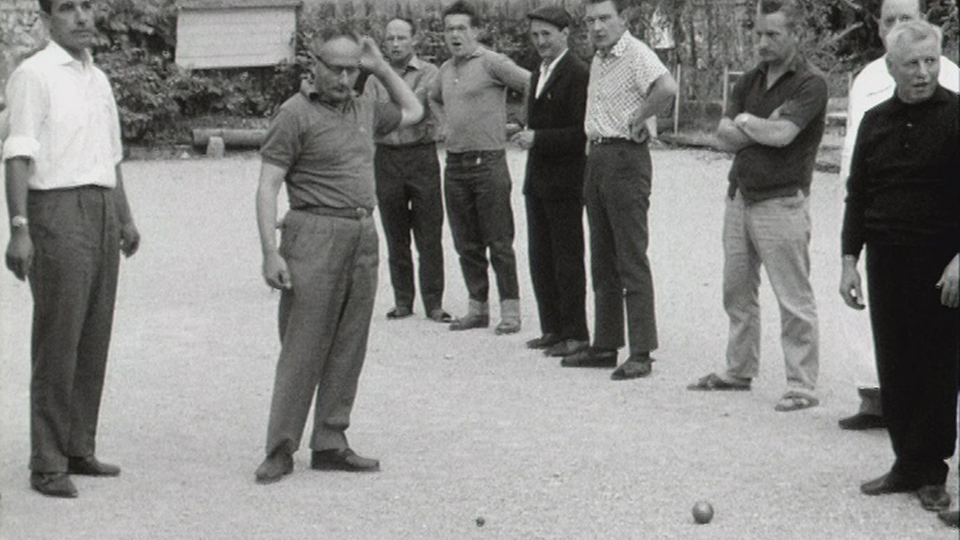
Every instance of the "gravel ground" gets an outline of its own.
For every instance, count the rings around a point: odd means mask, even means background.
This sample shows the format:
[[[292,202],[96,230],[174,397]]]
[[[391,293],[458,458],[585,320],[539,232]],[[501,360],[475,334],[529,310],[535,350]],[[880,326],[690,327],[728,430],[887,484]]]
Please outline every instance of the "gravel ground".
[[[455,334],[417,315],[389,323],[384,317],[392,302],[383,242],[380,285],[368,356],[350,432],[351,443],[360,453],[382,458],[383,473],[368,475],[311,472],[306,449],[297,455],[295,473],[276,485],[256,486],[252,473],[260,461],[278,345],[275,322],[277,297],[262,282],[252,202],[259,162],[251,153],[218,160],[135,161],[125,165],[127,187],[144,239],[140,254],[123,264],[111,360],[101,418],[98,456],[125,467],[119,479],[78,478],[79,500],[50,500],[28,488],[29,290],[4,270],[0,276],[0,539],[264,539],[304,537],[380,539],[565,538],[766,539],[894,539],[957,538],[909,495],[862,497],[858,484],[887,470],[893,458],[886,432],[843,433],[835,421],[857,408],[855,358],[871,350],[865,314],[846,310],[836,292],[843,187],[835,174],[816,173],[812,199],[814,234],[811,251],[822,333],[821,407],[788,415],[772,411],[784,384],[776,303],[766,283],[761,293],[764,329],[762,372],[751,393],[711,394],[686,392],[685,384],[722,365],[727,323],[721,304],[721,225],[728,157],[704,151],[660,150],[656,151],[650,254],[654,269],[661,343],[653,376],[643,381],[611,382],[606,370],[565,370],[522,344],[539,333],[527,266],[522,194],[514,192],[524,331],[515,336],[495,337],[490,329]],[[447,310],[460,315],[466,310],[466,293],[446,228]],[[701,498],[712,502],[717,515],[710,525],[694,525],[689,509]],[[524,154],[509,153],[514,178],[522,175]],[[957,476],[951,475],[949,490],[957,495]]]

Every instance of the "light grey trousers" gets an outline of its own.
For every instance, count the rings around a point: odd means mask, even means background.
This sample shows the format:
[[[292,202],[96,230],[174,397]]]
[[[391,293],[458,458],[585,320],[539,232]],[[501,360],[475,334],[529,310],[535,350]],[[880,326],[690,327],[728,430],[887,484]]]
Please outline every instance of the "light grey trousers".
[[[300,211],[291,211],[283,220],[280,253],[287,262],[293,287],[282,293],[279,308],[279,328],[282,345],[277,367],[267,435],[266,454],[281,450],[292,454],[299,448],[310,407],[315,395],[314,426],[310,446],[314,451],[348,448],[345,432],[348,427],[367,346],[368,335],[377,286],[378,239],[374,221],[370,216],[358,219],[314,215]]]
[[[814,295],[810,281],[810,260],[808,251],[811,233],[811,225],[808,201],[803,193],[751,203],[744,200],[738,191],[734,199],[727,198],[723,234],[724,257],[723,284],[723,302],[730,321],[725,376],[734,379],[751,379],[758,374],[760,354],[760,308],[759,301],[760,265],[764,266],[780,307],[781,329],[781,344],[784,356],[787,386],[792,389],[812,391],[816,387],[819,365],[819,343],[817,314]]]

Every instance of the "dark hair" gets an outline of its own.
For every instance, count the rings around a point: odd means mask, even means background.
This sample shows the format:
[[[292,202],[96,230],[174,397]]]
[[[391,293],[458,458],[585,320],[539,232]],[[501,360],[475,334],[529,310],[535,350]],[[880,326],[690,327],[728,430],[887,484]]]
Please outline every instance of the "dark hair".
[[[52,10],[52,0],[38,0],[39,6],[42,11],[47,14],[51,14]]]
[[[458,0],[445,8],[442,13],[442,19],[444,19],[450,15],[468,15],[471,27],[478,28],[481,23],[477,9],[473,5],[473,4],[464,0]]]
[[[758,12],[763,15],[768,15],[776,13],[782,13],[786,20],[786,25],[788,29],[792,31],[796,30],[802,20],[802,13],[797,3],[793,0],[760,0],[758,3]]]
[[[618,14],[622,13],[628,6],[626,0],[586,0],[585,4],[600,4],[609,1],[614,5],[615,9]]]
[[[320,29],[318,33],[313,36],[312,43],[314,51],[318,50],[323,44],[337,38],[345,38],[355,43],[359,44],[360,38],[352,26],[342,23],[332,23],[334,24],[325,25]]]
[[[418,29],[416,24],[411,18],[403,17],[398,17],[391,18],[388,23],[395,21],[400,21],[404,22],[408,25],[411,30],[411,36],[416,36]]]

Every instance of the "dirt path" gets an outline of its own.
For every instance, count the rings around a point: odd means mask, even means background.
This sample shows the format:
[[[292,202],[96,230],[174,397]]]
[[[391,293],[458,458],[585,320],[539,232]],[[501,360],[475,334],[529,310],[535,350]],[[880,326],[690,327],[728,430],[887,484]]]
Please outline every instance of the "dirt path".
[[[835,174],[817,173],[813,194],[813,269],[822,333],[821,408],[788,415],[772,411],[784,379],[775,300],[765,284],[761,299],[764,312],[763,365],[753,392],[734,395],[693,394],[683,389],[688,382],[721,365],[727,326],[720,299],[720,230],[728,158],[700,151],[656,151],[651,246],[662,347],[651,379],[613,383],[607,371],[562,370],[556,361],[524,349],[523,342],[539,333],[527,266],[525,221],[518,180],[514,193],[524,330],[516,336],[495,337],[490,330],[455,334],[424,319],[418,304],[416,317],[389,323],[383,316],[392,303],[383,241],[380,287],[368,356],[349,437],[357,451],[383,459],[383,473],[363,476],[309,471],[307,451],[298,452],[295,473],[277,485],[262,487],[253,483],[253,471],[260,461],[277,350],[276,298],[261,281],[252,202],[259,162],[250,154],[219,161],[198,160],[129,162],[125,167],[129,193],[145,240],[140,254],[123,264],[118,314],[101,422],[98,455],[125,467],[117,480],[78,479],[79,500],[47,500],[27,488],[29,291],[6,271],[0,273],[0,529],[1,539],[229,539],[332,538],[391,539],[531,538],[802,539],[886,539],[957,538],[907,494],[868,499],[858,492],[858,483],[884,472],[893,459],[886,433],[843,433],[835,421],[856,409],[854,357],[871,351],[865,315],[846,310],[835,292],[843,189]],[[462,315],[467,296],[446,228],[447,309]],[[709,526],[694,525],[689,510],[698,499],[712,500],[717,515]],[[523,154],[510,153],[513,177],[521,175]],[[957,478],[951,474],[950,491],[957,495]]]

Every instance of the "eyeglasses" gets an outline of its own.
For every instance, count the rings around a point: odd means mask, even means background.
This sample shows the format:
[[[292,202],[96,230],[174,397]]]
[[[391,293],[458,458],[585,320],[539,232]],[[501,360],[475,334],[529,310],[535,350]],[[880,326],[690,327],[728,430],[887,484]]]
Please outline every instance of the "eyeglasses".
[[[332,72],[340,76],[346,75],[351,76],[357,74],[362,67],[359,61],[356,65],[340,66],[334,66],[325,61],[320,55],[311,52],[310,56],[327,70]]]

